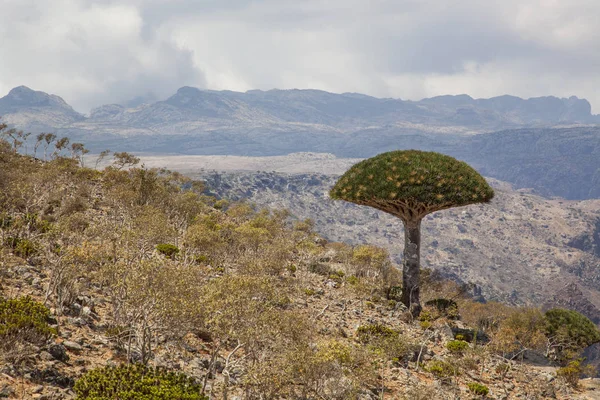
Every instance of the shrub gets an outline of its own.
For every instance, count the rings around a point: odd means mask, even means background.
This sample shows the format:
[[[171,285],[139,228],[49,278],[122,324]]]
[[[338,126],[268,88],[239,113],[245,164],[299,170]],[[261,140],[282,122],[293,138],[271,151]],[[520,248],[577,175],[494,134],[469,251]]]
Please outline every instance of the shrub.
[[[312,261],[308,266],[308,271],[319,275],[325,276],[329,276],[331,273],[331,269],[328,265],[321,263],[317,261]]]
[[[73,214],[77,212],[83,212],[87,210],[87,205],[85,199],[78,197],[68,197],[62,204],[62,208],[60,214],[63,216],[68,216]]]
[[[504,376],[510,369],[510,364],[508,363],[503,363],[505,362],[498,364],[495,368],[495,372]]]
[[[582,375],[594,375],[596,371],[594,367],[590,365],[583,365],[583,359],[577,359],[569,362],[567,366],[559,368],[557,371],[557,376],[563,378],[569,386],[576,388],[578,385],[579,380]]]
[[[458,375],[459,372],[457,367],[453,365],[447,361],[441,360],[434,360],[429,362],[426,368],[426,370],[430,372],[434,375],[439,378],[447,378]]]
[[[517,354],[525,349],[534,350],[543,350],[547,343],[547,339],[543,332],[546,324],[544,316],[539,309],[531,307],[523,307],[512,310],[505,319],[501,321],[497,330],[492,337],[492,347],[502,354]]]
[[[164,244],[159,244],[156,246],[156,250],[160,253],[171,259],[178,254],[180,250],[177,246],[171,244],[167,244],[163,243]]]
[[[437,299],[430,300],[425,303],[425,306],[435,309],[440,315],[452,319],[457,319],[459,316],[457,303],[453,300],[442,298],[435,298]]]
[[[25,258],[35,254],[36,248],[33,242],[29,240],[16,237],[10,236],[5,239],[4,244],[9,247],[13,249],[14,254],[20,257]]]
[[[0,229],[5,229],[9,228],[12,224],[12,216],[11,216],[5,212],[1,213],[0,214]]]
[[[20,257],[26,258],[36,253],[36,248],[33,242],[29,240],[23,239],[18,241],[18,243],[14,250],[15,255],[19,256]]]
[[[485,396],[489,394],[489,390],[486,386],[476,382],[472,382],[467,384],[468,387],[471,392],[477,395]]]
[[[74,390],[77,395],[77,400],[110,400],[114,399],[127,400],[169,400],[173,399],[188,400],[208,400],[201,392],[202,388],[195,380],[179,373],[172,372],[159,368],[150,368],[137,364],[114,367],[109,366],[92,370],[83,375],[75,384]]]
[[[50,317],[50,311],[42,304],[35,301],[29,297],[21,297],[12,299],[0,299],[0,343],[9,345],[15,341],[30,343],[36,345],[43,345],[56,331],[47,324]]]
[[[229,205],[229,201],[228,201],[224,199],[220,199],[222,200],[217,200],[213,205],[214,208],[218,210],[226,210]]]
[[[446,348],[452,353],[462,353],[468,348],[468,344],[466,341],[460,340],[451,340],[453,341],[449,341],[446,345]]]
[[[414,347],[405,336],[401,335],[399,331],[390,328],[380,324],[373,324],[360,326],[357,330],[358,341],[367,345],[369,349],[380,356],[397,362],[414,353]]]
[[[545,315],[546,323],[546,335],[557,343],[558,357],[563,359],[586,348],[591,345],[600,341],[600,333],[593,322],[583,315],[575,311],[557,308],[547,311]]]
[[[418,319],[421,321],[426,321],[430,322],[435,320],[436,318],[430,310],[423,310]]]
[[[429,321],[420,321],[419,324],[423,330],[427,330],[431,328],[432,327],[432,323]]]
[[[391,286],[388,290],[387,294],[387,298],[390,300],[394,300],[399,302],[401,301],[402,293],[402,287],[400,286]]]
[[[364,325],[360,326],[357,330],[357,335],[359,342],[364,343],[370,342],[373,338],[390,337],[397,337],[399,334],[399,332],[395,330],[380,324],[371,324],[369,325]]]

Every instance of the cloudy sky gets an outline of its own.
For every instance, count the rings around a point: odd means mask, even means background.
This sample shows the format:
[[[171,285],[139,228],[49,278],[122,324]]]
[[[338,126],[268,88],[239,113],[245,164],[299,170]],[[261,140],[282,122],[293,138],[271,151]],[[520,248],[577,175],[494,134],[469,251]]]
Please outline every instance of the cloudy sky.
[[[335,92],[359,92],[381,97],[392,97],[415,100],[436,95],[468,93],[476,98],[510,94],[526,97],[553,95],[564,97],[575,95],[589,99],[596,114],[600,110],[600,0],[210,0],[0,0],[0,97],[18,84],[60,95],[79,111],[88,112],[91,108],[105,103],[126,102],[134,98],[164,99],[184,85],[213,89],[239,90],[283,88],[315,88]]]

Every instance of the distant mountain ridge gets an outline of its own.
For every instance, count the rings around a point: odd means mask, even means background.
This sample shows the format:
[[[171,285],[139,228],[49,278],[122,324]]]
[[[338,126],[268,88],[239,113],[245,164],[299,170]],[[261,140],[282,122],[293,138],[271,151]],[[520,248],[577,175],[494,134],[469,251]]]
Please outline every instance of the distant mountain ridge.
[[[377,98],[355,93],[335,94],[317,90],[252,90],[247,92],[217,91],[183,87],[166,100],[130,107],[114,104],[99,106],[87,116],[77,113],[62,98],[20,86],[0,100],[0,114],[5,122],[33,132],[50,131],[84,143],[93,153],[107,149],[140,153],[202,155],[272,156],[301,152],[331,153],[339,157],[364,158],[386,151],[409,148],[442,152],[469,162],[486,176],[508,181],[519,187],[535,188],[540,194],[575,199],[600,198],[600,128],[600,116],[592,115],[590,103],[585,99],[546,97],[523,99],[512,96],[502,96],[489,99],[474,99],[466,95],[442,96],[416,101]]]
[[[5,96],[0,99],[0,116],[6,116],[4,119],[13,124],[28,129],[33,130],[42,129],[50,127],[61,127],[79,121],[85,120],[84,116],[77,112],[60,97],[58,96],[39,91],[32,90],[25,86],[20,86],[13,89]]]
[[[487,99],[474,99],[467,95],[439,96],[418,101],[374,97],[353,93],[336,94],[318,90],[254,90],[243,92],[203,90],[191,87],[182,87],[168,99],[128,108],[117,104],[104,105],[93,109],[88,118],[76,112],[61,97],[19,86],[0,99],[0,113],[10,122],[16,120],[24,128],[46,124],[49,129],[87,129],[97,125],[97,130],[134,129],[145,131],[161,128],[165,134],[186,134],[206,130],[231,128],[250,129],[259,127],[283,130],[293,130],[294,126],[307,127],[319,131],[351,132],[370,127],[411,127],[423,131],[435,131],[440,127],[456,126],[458,132],[463,131],[472,133],[527,126],[547,126],[572,123],[583,124],[600,122],[600,116],[592,115],[590,102],[576,97],[560,98],[551,96],[526,99],[506,95]],[[40,113],[36,118],[32,112]]]

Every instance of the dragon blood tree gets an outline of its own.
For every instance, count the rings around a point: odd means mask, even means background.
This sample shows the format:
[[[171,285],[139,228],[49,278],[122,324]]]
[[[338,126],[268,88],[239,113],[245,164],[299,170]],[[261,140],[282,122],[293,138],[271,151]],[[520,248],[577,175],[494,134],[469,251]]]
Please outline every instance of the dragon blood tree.
[[[466,163],[440,153],[411,150],[386,152],[358,163],[351,167],[336,183],[330,191],[331,198],[369,206],[396,216],[403,221],[405,229],[405,243],[403,263],[402,301],[416,317],[421,311],[419,298],[420,272],[420,228],[423,217],[430,213],[445,209],[477,203],[489,202],[495,193],[482,176]]]

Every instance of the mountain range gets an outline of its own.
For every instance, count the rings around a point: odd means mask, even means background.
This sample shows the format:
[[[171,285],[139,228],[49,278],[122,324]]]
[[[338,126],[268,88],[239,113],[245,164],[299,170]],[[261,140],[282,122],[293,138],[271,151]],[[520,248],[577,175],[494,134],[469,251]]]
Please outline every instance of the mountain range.
[[[318,90],[252,90],[245,92],[203,90],[191,87],[182,87],[168,99],[130,108],[117,104],[104,105],[92,110],[88,117],[76,112],[61,97],[19,86],[0,99],[0,112],[8,121],[30,127],[82,130],[95,126],[97,133],[126,130],[127,128],[147,134],[179,134],[202,133],[210,130],[266,128],[280,130],[310,129],[314,131],[348,133],[370,128],[408,128],[421,131],[442,131],[460,133],[476,133],[527,126],[548,126],[563,124],[600,122],[600,116],[591,114],[591,104],[586,99],[547,97],[524,99],[508,95],[485,99],[474,99],[467,95],[441,96],[415,101],[387,98],[379,98],[353,93],[336,94]]]
[[[600,115],[592,115],[590,103],[586,99],[546,97],[523,99],[512,96],[502,96],[489,99],[474,99],[466,95],[442,96],[415,101],[377,98],[355,93],[335,94],[317,90],[253,90],[245,92],[203,90],[184,86],[168,99],[128,108],[117,104],[104,105],[94,109],[86,116],[77,112],[59,97],[19,86],[0,99],[0,114],[5,122],[31,132],[50,131],[84,143],[94,153],[108,148],[115,151],[162,154],[271,156],[302,152],[330,153],[340,157],[363,158],[394,149],[411,148],[443,152],[469,162],[485,175],[513,183],[518,188],[532,188],[542,195],[579,199],[600,197],[600,127]]]

